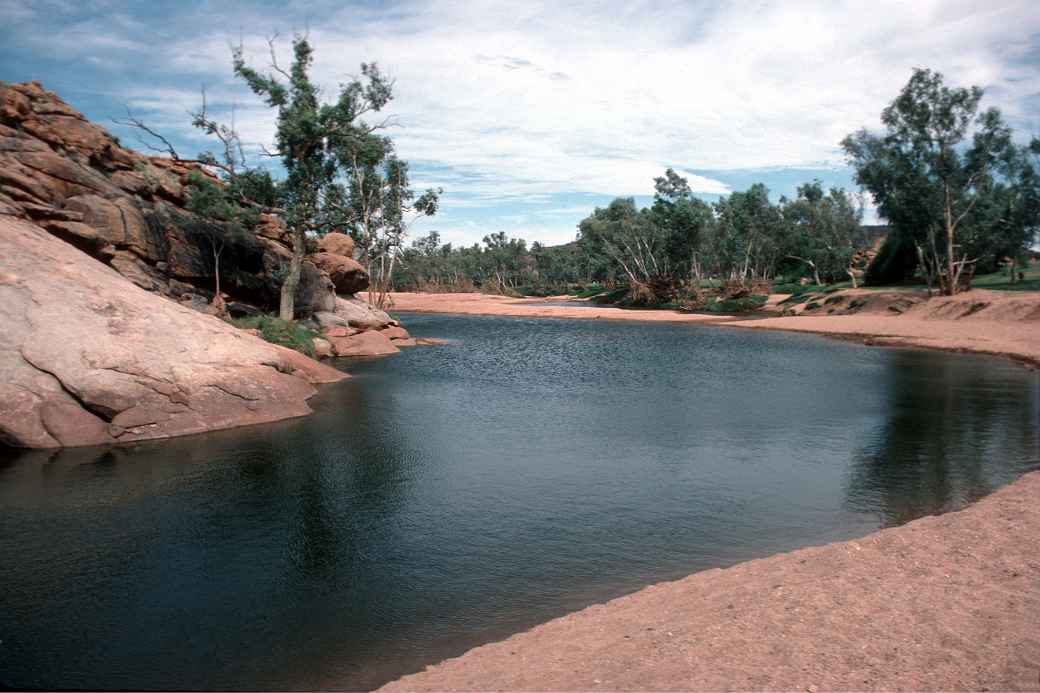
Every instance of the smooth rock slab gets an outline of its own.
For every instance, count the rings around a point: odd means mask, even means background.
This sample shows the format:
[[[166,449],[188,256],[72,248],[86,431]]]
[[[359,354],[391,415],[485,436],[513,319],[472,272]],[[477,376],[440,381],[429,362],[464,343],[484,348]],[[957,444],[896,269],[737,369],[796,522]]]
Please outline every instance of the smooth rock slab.
[[[355,335],[329,339],[332,343],[334,352],[338,356],[377,356],[398,353],[399,349],[395,346],[391,340],[381,333],[376,331],[366,331]]]
[[[397,326],[389,326],[380,331],[381,333],[392,340],[401,339],[408,339],[411,335],[403,327]]]
[[[265,342],[214,317],[205,315],[136,287],[120,274],[27,221],[0,215],[0,381],[0,442],[21,447],[51,447],[103,444],[173,436],[278,420],[310,413],[306,400],[316,392],[313,383],[342,379],[346,375],[289,350]]]
[[[334,314],[352,326],[367,329],[374,329],[378,330],[393,324],[394,320],[385,312],[368,304],[368,302],[353,296],[346,297],[338,296],[335,301]]]

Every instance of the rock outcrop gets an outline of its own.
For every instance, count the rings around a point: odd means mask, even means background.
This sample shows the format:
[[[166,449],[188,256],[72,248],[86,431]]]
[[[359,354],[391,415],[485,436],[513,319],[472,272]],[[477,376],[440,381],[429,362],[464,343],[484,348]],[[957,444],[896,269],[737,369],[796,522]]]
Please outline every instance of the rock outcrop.
[[[343,256],[353,258],[355,247],[354,241],[349,235],[337,232],[331,232],[322,237],[318,243],[319,252]]]
[[[0,442],[25,448],[88,445],[159,438],[277,420],[308,414],[307,399],[316,392],[313,384],[341,379],[346,375],[292,351],[265,342],[214,317],[204,315],[132,285],[116,272],[34,225],[7,214],[0,217],[0,367]]]
[[[347,357],[370,356],[379,356],[397,353],[399,349],[393,344],[392,340],[379,331],[370,330],[358,333],[354,335],[342,337],[327,337],[336,356]]]
[[[203,305],[213,297],[214,267],[207,239],[196,230],[195,219],[186,209],[190,175],[214,176],[197,162],[147,156],[124,148],[102,128],[92,123],[36,82],[0,86],[0,213],[22,217],[107,264],[140,287],[194,305]],[[263,214],[255,234],[229,239],[222,253],[221,289],[238,303],[270,310],[278,305],[281,272],[291,255],[289,236],[278,218]],[[318,310],[334,310],[335,288],[328,274],[311,262],[305,262],[297,297],[297,310],[301,317]],[[332,239],[330,248],[344,249],[348,246],[340,239]],[[345,285],[360,281],[356,273],[344,276]]]
[[[276,216],[262,215],[252,233],[228,237],[221,253],[221,297],[214,297],[213,253],[199,220],[186,209],[195,176],[216,177],[198,162],[147,156],[129,150],[37,82],[0,86],[0,321],[0,444],[30,447],[72,446],[138,441],[270,421],[306,414],[315,383],[336,381],[346,376],[299,353],[268,343],[213,316],[225,307],[234,315],[253,315],[277,307],[283,270],[291,256],[291,238]],[[398,325],[390,316],[352,295],[368,287],[368,273],[355,259],[352,238],[335,232],[320,240],[320,251],[304,261],[296,300],[297,316],[332,334],[314,341],[319,355],[377,355],[397,352],[390,335],[378,331]]]
[[[352,295],[367,289],[369,285],[369,274],[360,263],[347,256],[323,252],[313,254],[308,258],[319,269],[327,273],[338,294]]]

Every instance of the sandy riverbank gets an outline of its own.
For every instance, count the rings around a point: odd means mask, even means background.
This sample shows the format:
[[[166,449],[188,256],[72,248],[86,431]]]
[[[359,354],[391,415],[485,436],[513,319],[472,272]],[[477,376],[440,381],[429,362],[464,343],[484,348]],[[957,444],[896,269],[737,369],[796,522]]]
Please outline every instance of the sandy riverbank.
[[[975,290],[952,298],[938,297],[915,304],[899,315],[881,306],[853,314],[824,314],[745,318],[734,316],[686,313],[669,310],[634,310],[605,306],[551,305],[568,297],[552,299],[520,299],[471,293],[457,294],[394,293],[394,310],[402,311],[526,317],[616,320],[713,324],[746,328],[802,331],[860,339],[877,345],[910,346],[1005,355],[1040,366],[1040,294]],[[870,292],[850,292],[845,292],[853,297]]]
[[[1040,472],[1034,472],[962,511],[922,519],[857,540],[804,549],[651,586],[630,595],[559,618],[501,642],[485,645],[387,685],[383,690],[712,690],[755,689],[820,690],[1040,690],[1040,503]],[[861,313],[789,316],[750,320],[657,311],[546,305],[544,300],[457,294],[395,294],[396,310],[511,316],[711,323],[742,328],[795,330],[858,338],[872,343],[1001,354],[1040,365],[1040,296],[975,290],[954,299],[937,298],[913,305],[898,315],[881,305]]]
[[[566,296],[547,298],[516,298],[475,293],[445,293],[433,294],[400,292],[391,294],[393,310],[398,311],[525,317],[645,321],[650,322],[700,322],[733,319],[734,316],[681,313],[670,310],[644,310],[626,309],[609,306],[580,305],[568,306],[551,304],[560,301],[572,301]]]
[[[963,511],[925,518],[852,541],[811,548],[695,574],[675,582],[654,585],[627,596],[559,618],[498,643],[488,644],[387,685],[383,690],[940,690],[1040,690],[1040,508],[1040,472],[1033,472]]]

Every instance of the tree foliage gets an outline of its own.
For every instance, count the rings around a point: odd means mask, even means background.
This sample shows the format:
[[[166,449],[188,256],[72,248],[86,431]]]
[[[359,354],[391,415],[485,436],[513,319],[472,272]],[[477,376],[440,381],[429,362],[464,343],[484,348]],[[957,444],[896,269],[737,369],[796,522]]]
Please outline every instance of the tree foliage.
[[[915,246],[918,263],[930,285],[934,282],[943,293],[952,294],[959,290],[985,252],[998,245],[987,231],[984,210],[1001,206],[991,197],[1000,195],[999,180],[1009,180],[1013,147],[1011,133],[997,109],[979,110],[983,92],[980,87],[958,88],[946,86],[941,73],[918,68],[898,96],[882,113],[883,133],[877,134],[861,129],[841,142],[856,173],[857,181],[873,194],[880,212],[902,239],[901,247]]]

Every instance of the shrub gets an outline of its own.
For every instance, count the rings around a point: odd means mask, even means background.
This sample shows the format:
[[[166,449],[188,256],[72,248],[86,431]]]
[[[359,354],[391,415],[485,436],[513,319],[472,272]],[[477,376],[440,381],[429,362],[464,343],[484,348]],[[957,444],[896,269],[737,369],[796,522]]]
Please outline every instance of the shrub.
[[[586,286],[580,291],[574,297],[583,299],[597,296],[607,291],[605,287],[599,284],[594,283]]]
[[[609,291],[596,295],[591,298],[591,302],[598,304],[612,304],[617,303],[626,297],[629,292],[628,286],[622,286]]]
[[[315,356],[313,339],[320,336],[317,332],[290,321],[285,321],[271,315],[261,315],[233,319],[231,323],[242,329],[258,329],[262,338],[269,342],[293,349],[313,358]]]

